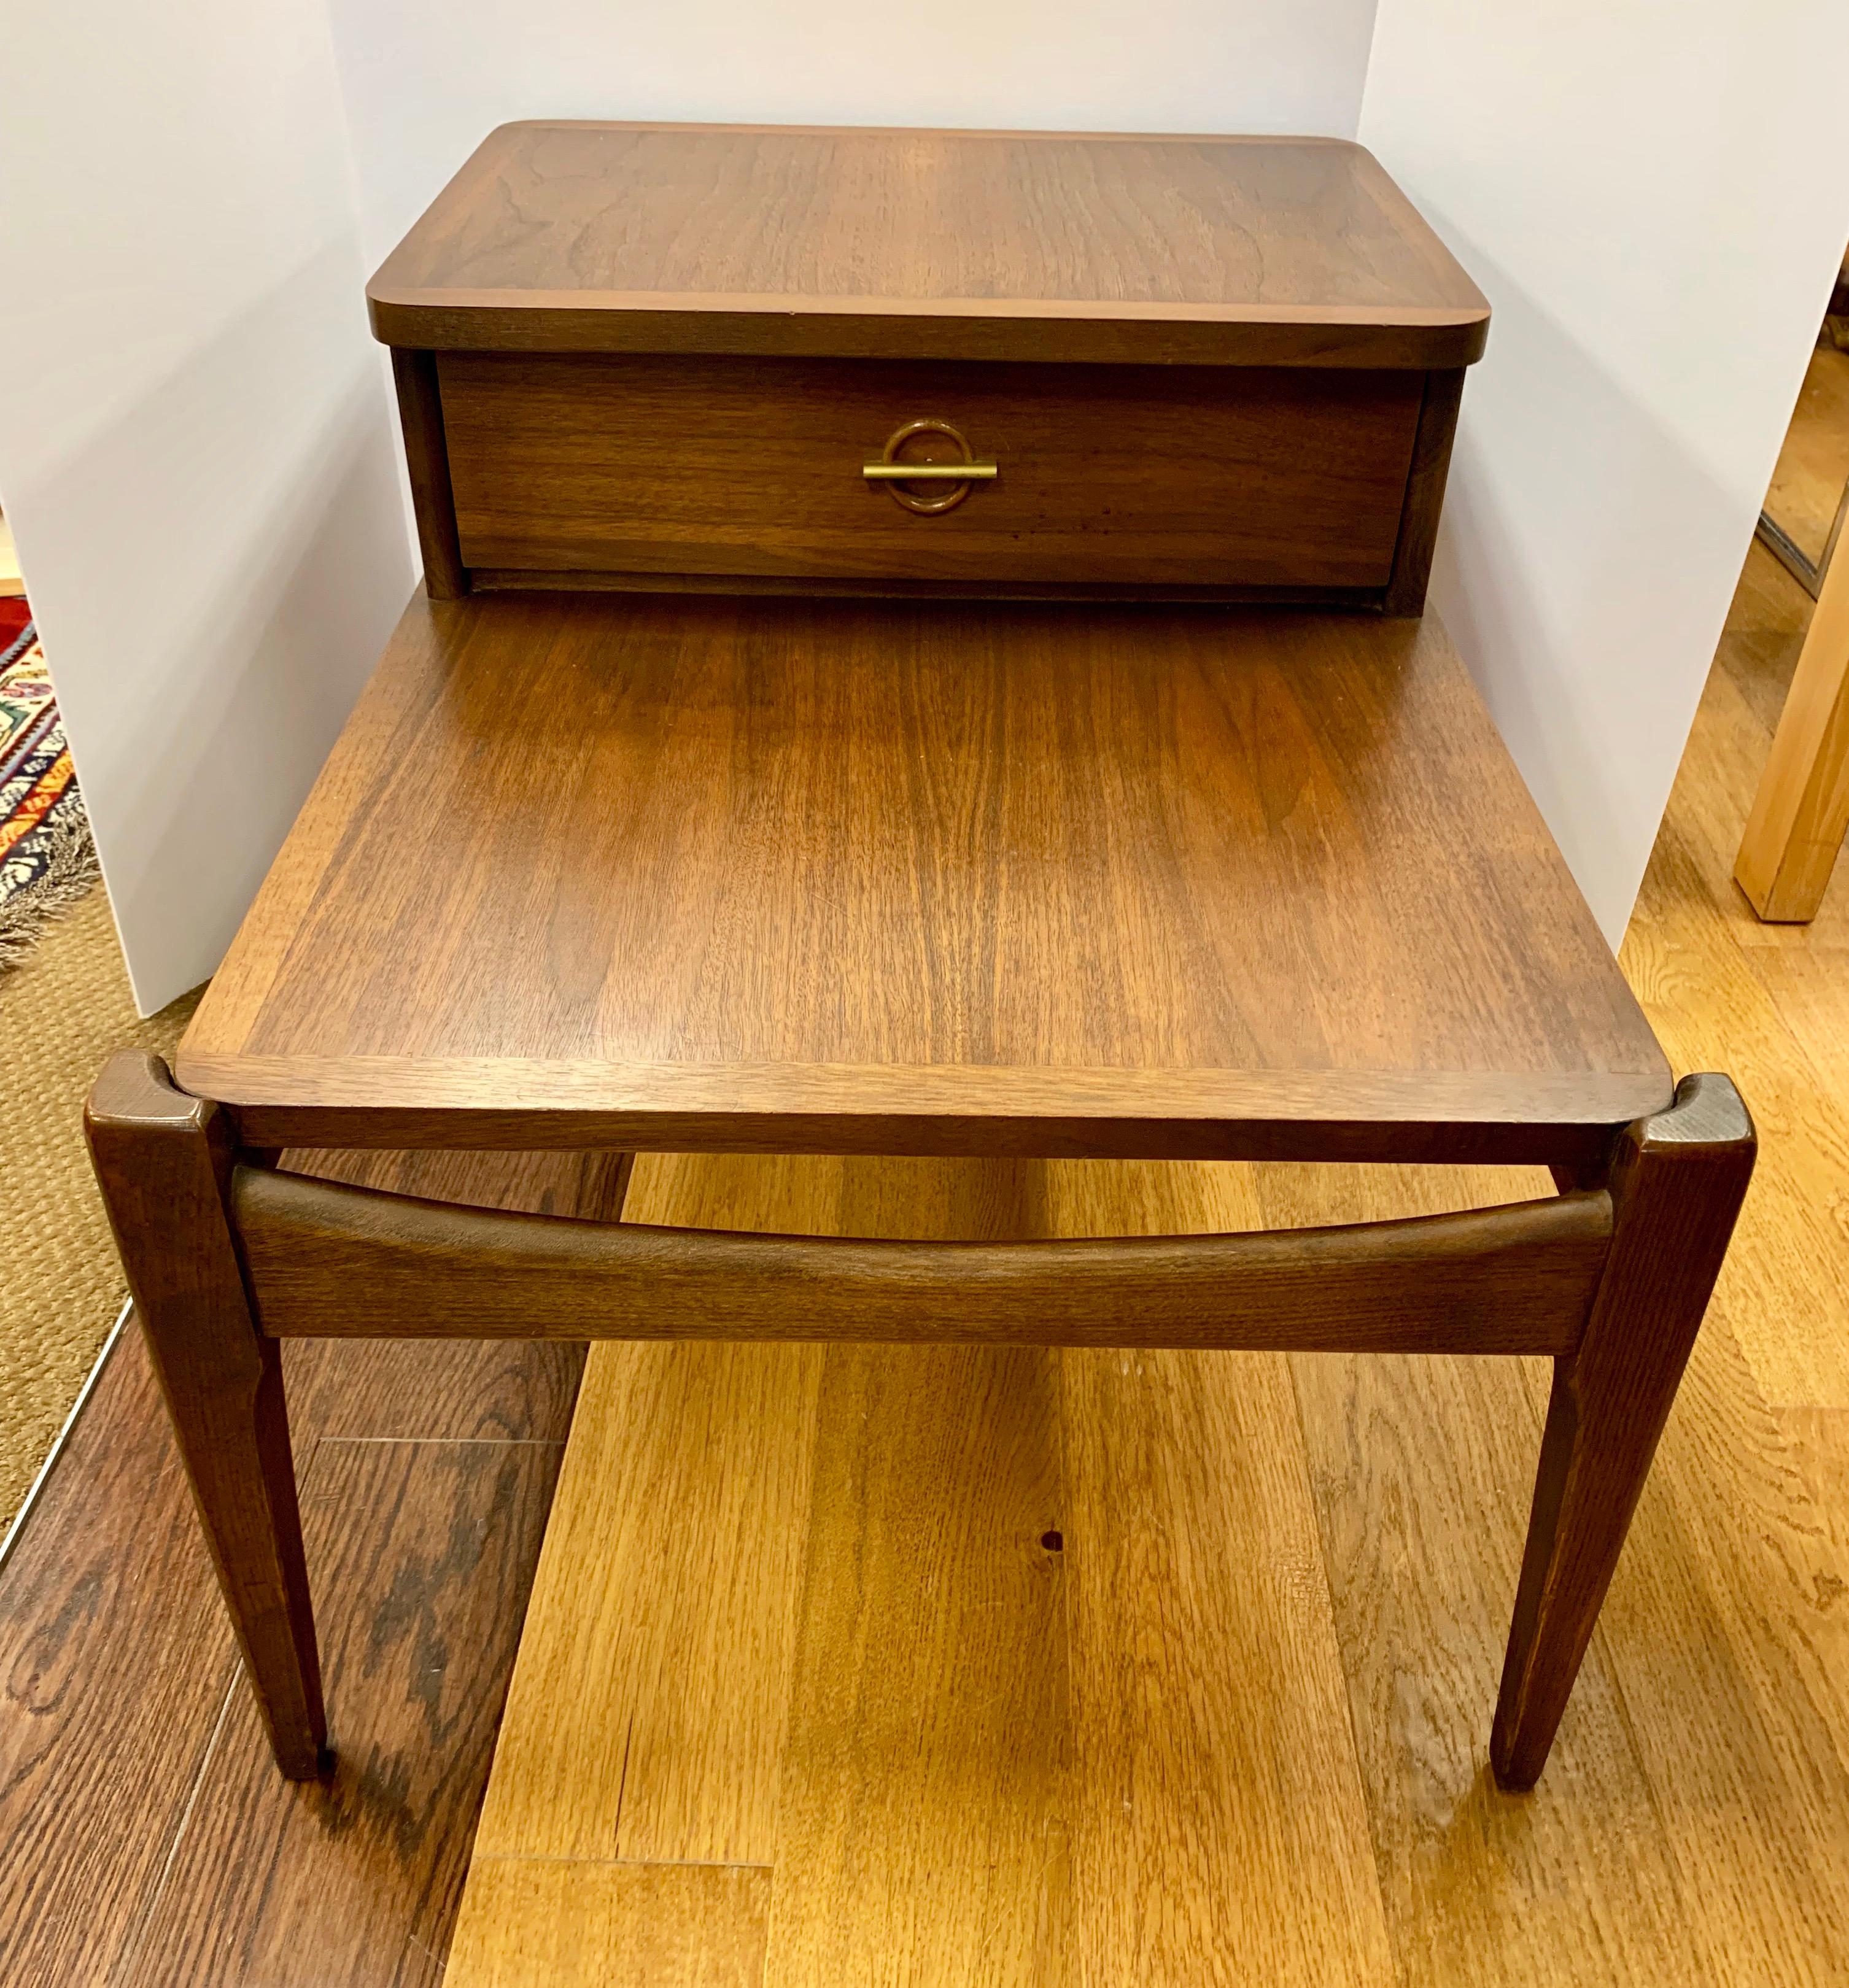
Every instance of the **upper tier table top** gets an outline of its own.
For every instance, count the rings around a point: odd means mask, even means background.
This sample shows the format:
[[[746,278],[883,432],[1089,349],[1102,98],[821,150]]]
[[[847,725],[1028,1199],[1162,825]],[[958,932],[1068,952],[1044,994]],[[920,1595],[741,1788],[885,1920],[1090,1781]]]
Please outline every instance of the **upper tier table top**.
[[[1665,1061],[1438,624],[1197,609],[540,595],[412,603],[187,1035],[177,1069],[188,1089],[235,1105],[249,1143],[1570,1159],[1671,1096]]]
[[[831,356],[1433,367],[1467,365],[1482,351],[1489,309],[1482,294],[1370,154],[1356,144],[1328,139],[794,128],[540,121],[504,125],[491,134],[374,276],[367,289],[375,332],[388,343],[421,348],[748,352]]]

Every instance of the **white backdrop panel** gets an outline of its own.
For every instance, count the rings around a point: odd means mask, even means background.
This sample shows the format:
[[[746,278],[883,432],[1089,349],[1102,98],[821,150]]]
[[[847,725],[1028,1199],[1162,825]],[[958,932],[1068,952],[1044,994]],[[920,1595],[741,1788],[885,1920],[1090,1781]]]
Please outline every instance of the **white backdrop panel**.
[[[336,43],[351,117],[368,255],[379,260],[489,128],[513,118],[544,117],[1077,129],[1295,132],[1353,137],[1366,64],[1375,0],[680,0],[672,5],[598,0],[330,0]]]
[[[1841,89],[1849,71],[1849,10],[1837,1],[1533,0],[1517,7],[1465,0],[1381,0],[1360,132],[1468,265],[1495,307],[1488,353],[1468,383],[1432,593],[1610,940],[1616,945],[1631,911],[1849,228],[1849,172],[1843,168]]]
[[[0,183],[5,184],[8,308],[0,316],[0,487],[59,697],[139,1004],[151,1011],[212,972],[409,591],[413,573],[396,483],[395,424],[365,320],[350,160],[323,0],[201,0],[175,11],[102,0],[96,6],[18,8],[8,14],[7,63],[18,87],[0,123]]]

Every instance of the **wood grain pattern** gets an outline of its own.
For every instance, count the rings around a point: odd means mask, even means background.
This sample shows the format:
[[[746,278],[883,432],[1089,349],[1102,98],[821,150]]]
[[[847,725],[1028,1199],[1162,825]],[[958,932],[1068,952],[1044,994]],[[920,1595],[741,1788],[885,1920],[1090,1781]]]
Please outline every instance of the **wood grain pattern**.
[[[500,127],[479,148],[367,286],[374,331],[388,343],[440,350],[681,350],[854,357],[1175,361],[1411,367],[1467,364],[1482,350],[1488,305],[1369,154],[1333,140],[537,122]]]
[[[1160,587],[1382,588],[1393,569],[1425,384],[1416,373],[1119,367],[1038,368],[900,363],[445,353],[437,361],[462,557],[470,568],[920,580]],[[926,416],[950,421],[1001,472],[953,510],[926,517],[909,513],[860,473],[902,424]],[[912,460],[952,459],[920,441]]]
[[[1084,1895],[1085,1979],[1162,1983],[1238,1979],[1248,1969],[1276,1983],[1388,1984],[1394,1980],[1353,1743],[1346,1729],[1344,1682],[1284,1365],[1259,1358],[1085,1351],[1062,1355],[1075,1753],[1081,1765],[1072,1824],[1075,1882]]]
[[[1603,1189],[1405,1222],[1268,1234],[985,1243],[818,1239],[492,1213],[238,1168],[232,1191],[242,1256],[262,1330],[275,1337],[327,1335],[980,1341],[984,1343],[1569,1352],[1576,1347],[1610,1247],[1612,1203]]]
[[[1734,865],[1734,876],[1762,919],[1803,922],[1814,917],[1827,887],[1849,821],[1849,563],[1832,560],[1827,571]]]
[[[1681,1064],[1751,1060],[1750,1094],[1767,1143],[1715,1310],[1696,1347],[1547,1776],[1532,1797],[1500,1795],[1487,1778],[1482,1746],[1516,1560],[1539,1403],[1523,1426],[1515,1363],[1305,1355],[1291,1361],[1304,1418],[1338,1627],[1395,1959],[1409,1985],[1820,1983],[1849,1970],[1849,1795],[1841,1788],[1844,1560],[1841,1490],[1807,1448],[1842,1411],[1799,1407],[1837,1386],[1849,1299],[1837,1207],[1849,1192],[1849,1143],[1836,1134],[1844,978],[1829,954],[1834,913],[1811,928],[1765,927],[1731,894],[1729,867],[1783,691],[1782,628],[1767,620],[1727,655],[1696,735],[1671,815],[1678,853],[1646,880],[1644,996]],[[137,1423],[111,1419],[113,1364],[32,1523],[0,1577],[0,1833],[32,1853],[0,1860],[0,1974],[32,1982],[104,1977],[159,1868],[229,1682],[231,1649],[150,1378],[139,1368]],[[1432,1171],[1018,1163],[982,1167],[654,1155],[638,1171],[635,1216],[668,1222],[893,1235],[958,1177],[982,1182],[982,1234],[1173,1232],[1426,1215],[1544,1192],[1544,1177]],[[348,1432],[404,1435],[422,1407],[439,1434],[515,1434],[523,1415],[556,1415],[559,1384],[522,1380],[511,1344],[487,1349],[494,1400],[469,1398],[464,1345],[346,1343],[286,1347],[297,1439],[310,1428],[306,1376],[321,1364],[364,1372],[378,1400],[327,1400]],[[1167,1871],[1158,1895],[1170,1925],[1282,1921],[1286,1940],[1320,1902],[1294,1892],[1227,1903],[1238,1868],[1206,1873],[1215,1895],[1198,1901],[1194,1865]],[[540,1888],[530,1918],[512,1889],[496,1921],[516,1959],[523,1932],[549,1962],[560,1895]],[[1754,957],[1825,948],[1801,973],[1767,981],[1739,962],[1742,932]],[[1288,1449],[1298,1431],[1268,1390],[1248,1438]],[[815,1193],[758,1192],[756,1183],[819,1177],[858,1187]],[[1268,1951],[1259,1939],[1221,1969],[1239,1980],[1263,1976]],[[704,1880],[664,1878],[684,1924]],[[386,1941],[375,1956],[384,1981],[404,1949]],[[673,1960],[644,1976],[672,1983]]]
[[[253,1325],[225,1205],[234,1143],[225,1116],[215,1104],[182,1095],[171,1087],[164,1066],[145,1050],[127,1050],[113,1057],[99,1077],[85,1109],[85,1131],[110,1222],[188,1474],[219,1584],[279,1769],[292,1780],[312,1779],[322,1769],[327,1726],[302,1542],[279,1347]]]
[[[424,564],[426,592],[433,598],[454,599],[468,593],[470,584],[459,545],[444,411],[434,354],[395,347],[391,357],[401,433]]]
[[[1267,1362],[1181,1354],[1137,1357],[1127,1406],[1171,1404],[1191,1386],[1221,1403],[1206,1419],[1151,1418],[1140,1447],[1075,1428],[1072,1386],[1062,1395],[1064,1577],[1116,1541],[1132,1607],[1098,1611],[1083,1662],[1142,1683],[1118,1729],[1144,1750],[1129,1810],[1082,1783],[1091,1750],[1077,1747],[1065,1804],[1068,1979],[1153,1980],[1382,1977],[1380,1907],[1370,1896],[1378,1868],[1394,1966],[1408,1983],[1796,1980],[1830,1951],[1827,1922],[1763,1976],[1751,1969],[1803,1891],[1771,1873],[1777,1841],[1753,1854],[1753,1883],[1780,1889],[1764,1907],[1705,1868],[1733,1827],[1756,1830],[1751,1801],[1716,1787],[1706,1822],[1688,1804],[1673,1846],[1656,1813],[1658,1775],[1679,1772],[1668,1756],[1647,1777],[1630,1733],[1631,1707],[1597,1645],[1546,1783],[1535,1797],[1502,1795],[1488,1778],[1483,1742],[1517,1564],[1529,1448],[1540,1428],[1512,1364],[1299,1357],[1292,1363],[1312,1441],[1315,1503],[1302,1476],[1297,1409]],[[1534,1190],[1534,1177],[1087,1164],[1010,1168],[993,1218],[1021,1232],[1205,1229],[1237,1223],[1366,1220]],[[816,1226],[879,1229],[943,1169],[918,1164],[677,1159],[643,1161],[638,1180],[669,1172],[675,1193],[642,1191],[651,1218],[795,1224],[791,1198],[750,1194],[757,1173],[814,1172]],[[1676,1632],[1631,1614],[1632,1699],[1671,1733],[1702,1688],[1675,1655]],[[1342,1658],[1352,1673],[1353,1711],[1319,1688],[1318,1640],[1329,1635],[1313,1533],[1302,1540],[1323,1520]],[[1204,1857],[1204,1841],[1288,1844],[1312,1821],[1322,1827],[1291,1883],[1263,1855]],[[1736,1773],[1807,1775],[1802,1760],[1715,1736]],[[1178,1591],[1211,1630],[1185,1645],[1195,1660],[1165,1689]],[[1331,1831],[1331,1761],[1355,1787],[1349,1749],[1359,1744],[1372,1844],[1355,1801]],[[1109,1858],[1080,1850],[1085,1801],[1122,1820]],[[1221,1689],[1240,1729],[1223,1747],[1194,1743]],[[913,1979],[955,1978],[962,1956],[922,1946],[909,1956]],[[1106,1476],[1095,1496],[1077,1489],[1074,1459],[1092,1456]],[[1248,1746],[1268,1772],[1234,1783],[1225,1763]],[[1003,1953],[1033,1952],[1034,1928],[1013,1923],[1000,1936]],[[1716,1525],[1727,1524],[1727,1493],[1710,1484],[1701,1493]],[[1067,1374],[1082,1358],[1102,1384],[1111,1356],[1063,1354]],[[1089,1668],[1075,1671],[1068,1702],[1081,1718]],[[1227,1486],[1248,1486],[1255,1509],[1221,1504]],[[1299,1805],[1285,1799],[1294,1773],[1318,1792]],[[1743,1910],[1757,1922],[1726,1944],[1725,1925]],[[1714,1453],[1712,1435],[1692,1434],[1686,1454]],[[873,1752],[887,1729],[870,1725],[859,1745]],[[864,1771],[844,1744],[838,1772]],[[1637,1591],[1621,1574],[1614,1608]],[[863,1183],[850,1210],[842,1178]]]
[[[1061,1466],[1047,1449],[1048,1355],[974,1349],[906,1349],[893,1360],[874,1348],[827,1352],[816,1409],[816,1462],[804,1520],[804,1552],[777,1817],[777,1865],[767,1979],[803,1982],[838,1959],[845,1979],[878,1978],[904,1961],[916,1980],[1062,1980],[1062,1791],[1048,1776],[1065,1743],[1054,1718],[1064,1690],[1058,1572],[1043,1513]],[[728,1219],[866,1235],[988,1242],[1044,1229],[1037,1199],[1044,1170],[1007,1161],[961,1165],[783,1162],[764,1193],[749,1163],[685,1161],[655,1168],[638,1209],[655,1220]],[[858,1713],[874,1716],[873,1760],[858,1745]],[[814,1877],[807,1894],[791,1878],[792,1852]],[[850,1538],[864,1546],[850,1562],[842,1553]],[[884,1785],[887,1766],[897,1765],[900,1785]]]
[[[191,1830],[222,1827],[221,1804],[244,1817],[290,1804],[247,1712],[234,1776],[220,1723],[246,1691],[191,1497],[139,1334],[118,1344],[0,1577],[0,1827],[32,1853],[0,1860],[0,1973],[10,1983],[118,1980],[134,1962],[168,1867]],[[300,1344],[286,1349],[293,1432],[308,1471],[322,1435],[452,1439],[459,1454],[523,1454],[536,1442],[563,1444],[582,1351],[572,1346]],[[486,1772],[480,1758],[472,1790],[455,1783],[450,1812],[420,1847],[389,1830],[370,1835],[371,1863],[340,1865],[340,1888],[330,1892],[330,1847],[317,1824],[282,1829],[262,1883],[225,1892],[210,1919],[169,1897],[161,1908],[172,1937],[161,1964],[235,1987],[276,1975],[239,1976],[223,1959],[229,1952],[274,1952],[269,1920],[321,1925],[352,1887],[371,1909],[365,1981],[435,1982],[406,1937],[413,1929],[440,1954],[454,1898],[423,1889],[397,1861],[401,1847],[412,1862],[439,1837],[466,1858],[469,1820]],[[312,1156],[347,1177],[442,1191],[447,1182],[476,1199],[564,1208],[584,1166],[554,1156],[425,1155],[411,1168],[397,1155]],[[419,1507],[442,1476],[435,1472],[367,1522],[426,1534],[446,1511]],[[332,1648],[344,1647],[341,1599],[325,1615]],[[505,1682],[483,1672],[472,1689],[492,1699]],[[407,1914],[395,1925],[377,1907],[388,1898]],[[369,1706],[364,1688],[343,1702],[362,1716]],[[611,1213],[608,1197],[587,1199],[588,1212]],[[306,1941],[299,1956],[307,1965],[323,1949]],[[503,1596],[512,1623],[520,1598]]]
[[[1414,617],[1423,614],[1465,381],[1462,368],[1432,371],[1427,377],[1390,577],[1382,604],[1387,615]]]
[[[783,1754],[767,1983],[792,1988],[821,1980],[1053,1984],[1071,1978],[1067,1828],[1062,1797],[1071,1765],[1062,1557],[1045,1543],[1065,1522],[1059,1443],[1058,1355],[1035,1349],[833,1347],[825,1353],[800,1634]]]
[[[1488,1773],[1484,1716],[1502,1667],[1522,1550],[1531,1455],[1548,1372],[1541,1362],[1305,1356],[1291,1361],[1387,1925],[1400,1977],[1410,1988],[1586,1981],[1719,1983],[1706,1943],[1688,1932],[1695,1902],[1661,1827],[1603,1637],[1596,1634],[1545,1777],[1531,1795],[1505,1794]],[[1255,1214],[1277,1225],[1430,1212],[1529,1189],[1532,1175],[1462,1170],[1310,1168],[1257,1170]],[[1675,1668],[1667,1658],[1651,1666],[1670,1683]]]
[[[1488,1769],[1484,1716],[1502,1663],[1522,1548],[1524,1496],[1536,1423],[1520,1371],[1512,1362],[1306,1356],[1292,1360],[1386,1920],[1400,1980],[1409,1988],[1467,1983],[1489,1988],[1565,1980],[1720,1983],[1705,1942],[1688,1936],[1694,1901],[1654,1810],[1653,1783],[1639,1760],[1603,1638],[1595,1635],[1544,1777],[1528,1796],[1500,1790]],[[1678,1672],[1664,1652],[1657,1689],[1677,1690]],[[1304,1183],[1293,1198],[1319,1202],[1318,1184]]]
[[[532,1629],[523,1640],[476,1842],[476,1856],[768,1866],[774,1855],[777,1784],[814,1443],[820,1350],[708,1344],[667,1347],[620,1344],[598,1349],[588,1370],[560,1525],[550,1534],[536,1578]],[[690,1509],[713,1521],[689,1527]]]
[[[1721,1980],[1797,1984],[1833,1980],[1849,1969],[1849,1859],[1844,1844],[1849,1791],[1849,1567],[1827,1506],[1814,1502],[1803,1463],[1758,1391],[1720,1300],[1696,1347],[1599,1631],[1682,1883],[1692,1930],[1714,1951]],[[1815,1319],[1794,1304],[1784,1314],[1790,1330],[1815,1330]]]
[[[1112,1429],[1075,1449],[1069,1354],[1048,1383],[1042,1354],[839,1350],[813,1427],[821,1472],[799,1518],[805,1530],[800,1764],[785,1754],[767,1971],[771,1979],[1201,1981],[1275,1969],[1278,1979],[1386,1978],[1377,1908],[1323,1595],[1302,1559],[1316,1551],[1286,1381],[1275,1364],[1138,1355],[1173,1386],[1140,1378]],[[1195,1226],[1256,1218],[1228,1199],[1204,1208],[1199,1183],[1236,1170],[673,1158],[643,1161],[632,1205],[648,1219],[973,1236]],[[598,1646],[570,1619],[630,1611],[641,1627],[611,1632],[613,1648],[658,1638],[666,1668],[688,1616],[681,1575],[592,1584],[612,1513],[587,1472],[564,1489],[550,1548],[580,1570],[576,1590],[550,1589],[528,1633],[594,1665]],[[525,1827],[564,1827],[582,1788],[547,1765],[596,1685],[553,1666],[564,1700],[516,1696],[497,1771],[518,1780]],[[667,1476],[649,1480],[678,1519],[677,1567],[693,1565],[706,1534],[721,1557],[735,1531],[698,1443],[658,1438]],[[683,1770],[718,1813],[735,1800],[737,1761],[688,1735]],[[1086,1780],[1099,1750],[1073,1740],[1110,1727],[1123,1741],[1109,1773],[1136,1759],[1133,1815],[1115,1779]],[[728,1687],[740,1696],[767,1689],[778,1658],[756,1638]],[[1231,1435],[1237,1424],[1238,1498],[1228,1499],[1201,1436]],[[493,1875],[489,1892],[508,1915],[502,1943],[546,1938]],[[1200,1388],[1215,1406],[1204,1420],[1167,1421],[1167,1405]],[[600,1445],[614,1462],[639,1418],[628,1404]],[[1295,1841],[1313,1878],[1278,1885],[1280,1858]],[[1290,1680],[1267,1715],[1254,1712],[1252,1679]],[[1123,1880],[1131,1870],[1160,1907],[1142,1925]],[[592,1361],[661,1361],[662,1349],[597,1348]],[[1271,1806],[1273,1787],[1316,1790],[1287,1816]],[[1330,1830],[1330,1787],[1346,1775],[1350,1803]],[[1332,1895],[1363,1908],[1354,1926],[1323,1908]],[[516,1757],[509,1744],[522,1724],[544,1753]],[[598,1441],[591,1397],[573,1442]],[[1075,1578],[1093,1598],[1081,1628],[1073,1611]],[[1070,1475],[1079,1455],[1100,1481],[1080,1488]],[[1109,1356],[1087,1356],[1102,1386],[1115,1371]],[[1184,1645],[1174,1606],[1200,1634]]]
[[[1849,1808],[1828,1763],[1842,1756],[1840,1635],[1849,1564],[1833,1544],[1830,1510],[1807,1495],[1807,1469],[1784,1439],[1786,1412],[1849,1405],[1849,1261],[1837,1211],[1849,1192],[1849,1134],[1841,1100],[1844,978],[1836,967],[1849,899],[1834,893],[1810,928],[1762,925],[1732,886],[1731,866],[1751,800],[1752,771],[1769,747],[1810,605],[1800,587],[1757,545],[1752,549],[1623,954],[1654,1023],[1677,1054],[1719,1043],[1751,1090],[1764,1156],[1633,1527],[1633,1547],[1609,1597],[1600,1634],[1629,1705],[1641,1756],[1723,1979],[1810,1983],[1849,1969],[1849,1914],[1841,1823]]]
[[[768,1872],[744,1868],[604,1862],[550,1864],[477,1858],[444,1980],[446,1988],[757,1988],[761,1979],[770,1884]]]
[[[1531,1788],[1545,1763],[1722,1263],[1753,1169],[1756,1141],[1752,1119],[1726,1077],[1699,1074],[1682,1079],[1671,1109],[1627,1130],[1617,1146],[1610,1176],[1616,1220],[1611,1250],[1581,1343],[1571,1355],[1557,1359],[1509,1647],[1492,1740],[1492,1762],[1503,1786]]]
[[[306,1151],[280,1155],[281,1170],[312,1179],[430,1200],[459,1208],[560,1217],[589,1222],[615,1222],[622,1215],[635,1156],[627,1152],[593,1150],[530,1152],[435,1149],[423,1151]]]
[[[300,1791],[257,1770],[263,1742],[253,1710],[236,1694],[198,1785],[192,1814],[123,1988],[216,1988],[229,1981],[316,1988],[382,1982],[435,1983],[467,1864],[470,1826],[479,1799],[560,1452],[554,1444],[322,1440],[315,1449],[302,1493],[334,1712],[332,1778]]]
[[[1730,1253],[1718,1290],[1762,1387],[1770,1400],[1849,1406],[1849,1341],[1836,1331],[1790,1331],[1788,1307],[1800,1308],[1813,1318],[1849,1318],[1849,1262],[1841,1250],[1841,1224],[1834,1215],[1849,1163],[1849,1111],[1833,1079],[1834,1022],[1799,1033],[1801,978],[1837,981],[1830,966],[1786,966],[1780,952],[1769,957],[1735,943],[1732,925],[1702,884],[1705,867],[1716,888],[1732,894],[1728,871],[1739,816],[1719,861],[1699,839],[1700,827],[1678,812],[1667,820],[1624,944],[1626,966],[1678,1058],[1692,1061],[1713,1043],[1725,1042],[1730,1063],[1762,1128],[1764,1158],[1743,1215],[1745,1247]],[[1736,901],[1737,918],[1763,933],[1748,908]]]
[[[332,1338],[290,1341],[282,1350],[292,1425],[323,1438],[564,1443],[570,1429],[586,1350],[581,1344],[560,1341],[367,1341]],[[283,1169],[382,1192],[424,1195],[466,1207],[611,1222],[622,1213],[633,1156],[620,1154],[449,1151],[284,1152]]]
[[[0,1834],[15,1850],[0,1861],[0,1976],[22,1983],[104,1981],[141,1929],[176,1835],[184,1825],[221,1710],[238,1679],[236,1651],[151,1368],[137,1335],[125,1335],[102,1374],[60,1461],[0,1574]]]
[[[1597,1151],[1612,1128],[1668,1101],[1668,1070],[1454,653],[1435,626],[1170,610],[1089,610],[499,597],[413,604],[181,1048],[181,1082],[235,1104],[251,1142],[864,1149],[1554,1158]]]

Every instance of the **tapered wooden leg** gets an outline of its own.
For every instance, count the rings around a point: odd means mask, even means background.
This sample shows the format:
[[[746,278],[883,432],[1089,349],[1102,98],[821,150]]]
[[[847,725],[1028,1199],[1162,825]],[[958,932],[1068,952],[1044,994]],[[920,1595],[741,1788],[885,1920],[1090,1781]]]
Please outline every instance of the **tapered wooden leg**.
[[[1532,1787],[1545,1764],[1729,1239],[1752,1168],[1756,1143],[1750,1117],[1729,1080],[1712,1074],[1684,1078],[1669,1111],[1629,1128],[1620,1142],[1609,1175],[1616,1216],[1610,1253],[1577,1351],[1557,1361],[1515,1614],[1492,1738],[1491,1760],[1498,1781],[1511,1789]]]
[[[251,1315],[223,1200],[232,1152],[229,1129],[217,1106],[176,1090],[158,1060],[138,1051],[116,1056],[97,1080],[86,1112],[86,1129],[97,1178],[220,1583],[278,1765],[291,1779],[312,1779],[323,1767],[327,1731],[276,1342],[259,1334]]]

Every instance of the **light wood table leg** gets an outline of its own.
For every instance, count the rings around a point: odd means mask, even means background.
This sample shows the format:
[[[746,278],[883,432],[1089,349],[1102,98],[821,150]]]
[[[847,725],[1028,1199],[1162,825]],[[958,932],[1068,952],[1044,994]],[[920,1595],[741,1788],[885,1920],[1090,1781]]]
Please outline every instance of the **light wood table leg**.
[[[313,1779],[323,1767],[327,1731],[277,1341],[259,1333],[252,1320],[222,1197],[233,1155],[226,1118],[216,1105],[176,1090],[158,1060],[142,1052],[122,1052],[106,1067],[91,1094],[86,1124],[100,1186],[220,1584],[274,1755],[283,1774],[294,1780]]]
[[[1838,556],[1829,564],[1735,866],[1735,877],[1762,920],[1803,923],[1815,917],[1849,823],[1849,556]]]

